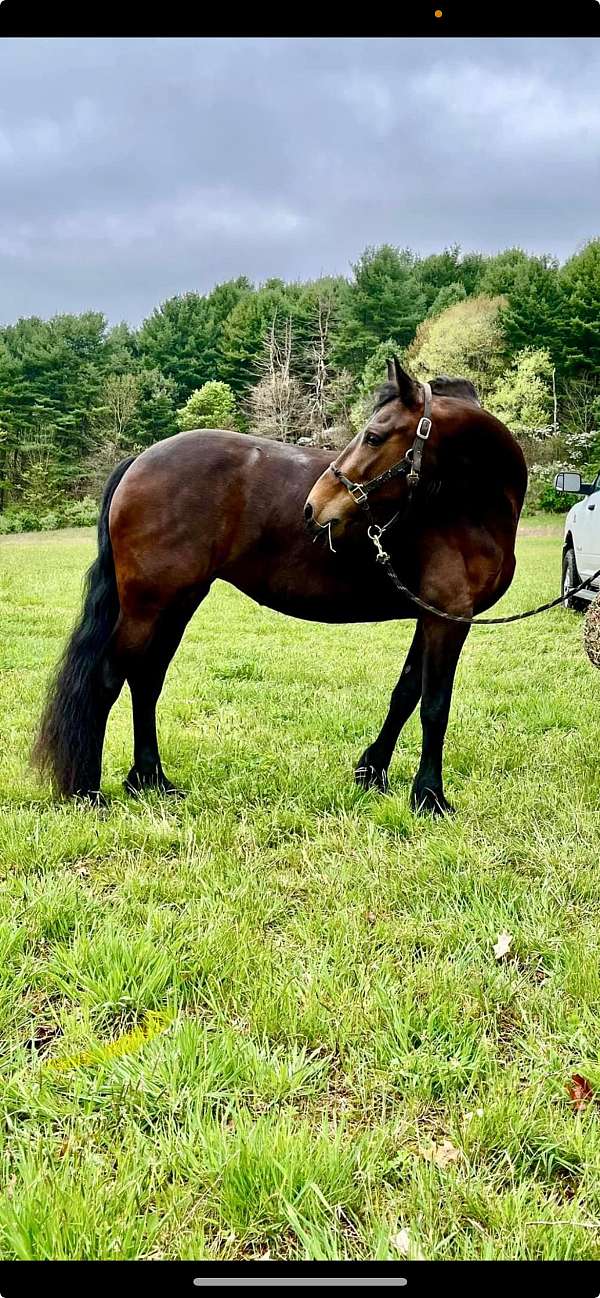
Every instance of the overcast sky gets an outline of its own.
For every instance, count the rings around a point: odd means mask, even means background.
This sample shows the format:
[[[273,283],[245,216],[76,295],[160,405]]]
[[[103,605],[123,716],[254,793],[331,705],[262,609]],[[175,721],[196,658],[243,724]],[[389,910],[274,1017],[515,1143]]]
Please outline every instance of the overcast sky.
[[[12,39],[0,43],[0,320],[5,323],[24,315],[95,309],[136,324],[167,296],[191,289],[202,291],[231,276],[303,278],[346,272],[365,246],[388,241],[426,254],[456,241],[466,250],[493,251],[516,244],[563,258],[600,231],[600,42],[589,39],[134,39]]]

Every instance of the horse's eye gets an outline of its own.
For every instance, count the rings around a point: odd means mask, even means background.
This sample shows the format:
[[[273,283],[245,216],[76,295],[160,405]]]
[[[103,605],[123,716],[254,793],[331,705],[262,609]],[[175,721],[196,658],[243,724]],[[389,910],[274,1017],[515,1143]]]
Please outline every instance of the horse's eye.
[[[370,432],[365,435],[365,443],[372,445],[378,445],[382,443],[383,439],[379,436],[372,432]]]

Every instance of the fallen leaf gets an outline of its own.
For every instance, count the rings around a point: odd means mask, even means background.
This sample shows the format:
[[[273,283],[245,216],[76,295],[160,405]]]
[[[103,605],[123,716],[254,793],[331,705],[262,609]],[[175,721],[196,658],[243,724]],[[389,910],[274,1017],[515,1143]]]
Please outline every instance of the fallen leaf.
[[[429,1160],[434,1162],[439,1168],[444,1169],[449,1165],[457,1161],[460,1157],[460,1151],[454,1147],[449,1140],[445,1140],[440,1144],[433,1142],[431,1148],[425,1151],[425,1157]]]
[[[567,1085],[567,1089],[569,1096],[573,1103],[576,1112],[582,1111],[593,1098],[594,1093],[589,1081],[579,1074],[574,1074]]]
[[[56,1037],[62,1035],[60,1027],[55,1024],[50,1025],[40,1024],[35,1030],[32,1039],[33,1049],[42,1056],[46,1054]]]
[[[404,1257],[414,1260],[425,1260],[419,1248],[411,1240],[408,1230],[404,1228],[390,1238],[390,1244],[394,1248]]]
[[[494,953],[497,960],[500,960],[503,956],[507,954],[512,944],[513,939],[511,935],[505,932],[498,934],[497,941],[493,948]]]

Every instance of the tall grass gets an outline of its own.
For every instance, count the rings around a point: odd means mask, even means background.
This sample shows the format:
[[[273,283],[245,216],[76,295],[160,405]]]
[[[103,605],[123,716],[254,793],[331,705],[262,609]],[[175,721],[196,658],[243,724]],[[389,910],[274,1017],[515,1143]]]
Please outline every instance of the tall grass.
[[[360,792],[351,779],[355,760],[379,727],[411,636],[411,624],[338,628],[299,623],[259,608],[226,586],[216,586],[193,623],[171,669],[159,710],[167,774],[191,790],[186,802],[128,801],[120,784],[130,764],[130,707],[126,692],[111,717],[105,759],[106,812],[56,802],[28,771],[27,754],[47,678],[78,606],[82,574],[93,553],[91,532],[0,539],[1,639],[0,754],[0,1256],[7,1258],[394,1258],[402,1229],[426,1259],[600,1257],[600,1125],[594,1100],[577,1114],[565,1087],[576,1072],[600,1092],[600,679],[582,653],[580,618],[561,610],[515,626],[471,632],[459,668],[446,750],[446,790],[459,815],[441,823],[413,817],[407,799],[419,752],[419,718],[410,721],[391,767],[391,797]],[[501,611],[514,612],[555,595],[560,572],[560,523],[520,538],[517,575]],[[513,938],[507,957],[497,961],[492,947],[503,930]],[[443,1167],[429,1154],[446,1140],[457,1154]],[[162,1028],[143,1034],[150,1013]]]

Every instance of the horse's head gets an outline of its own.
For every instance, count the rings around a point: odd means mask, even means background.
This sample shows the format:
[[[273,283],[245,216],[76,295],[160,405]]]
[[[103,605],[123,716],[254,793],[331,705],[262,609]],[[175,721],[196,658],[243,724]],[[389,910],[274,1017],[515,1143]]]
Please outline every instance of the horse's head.
[[[373,413],[366,426],[344,449],[334,462],[334,470],[339,470],[349,482],[362,484],[373,480],[402,462],[414,443],[419,423],[425,412],[425,389],[405,371],[395,356],[388,364],[388,382],[379,390]],[[318,535],[318,528],[327,528],[339,535],[360,517],[359,493],[352,493],[329,466],[316,482],[305,502],[305,519],[308,529]],[[385,503],[396,504],[408,493],[406,477],[409,467],[405,464],[405,475],[400,473],[378,486],[369,501],[376,505]],[[426,451],[428,473],[435,464],[435,435],[433,429]]]

